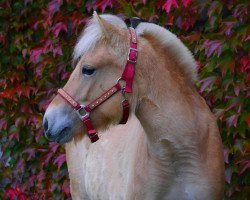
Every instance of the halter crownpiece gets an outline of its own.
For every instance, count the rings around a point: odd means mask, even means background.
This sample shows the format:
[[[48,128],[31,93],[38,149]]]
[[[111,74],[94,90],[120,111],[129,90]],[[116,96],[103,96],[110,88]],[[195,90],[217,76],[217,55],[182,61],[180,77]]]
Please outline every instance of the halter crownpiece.
[[[129,29],[130,41],[130,47],[128,53],[127,62],[123,72],[121,78],[118,79],[117,83],[93,101],[86,105],[82,105],[77,101],[63,89],[58,89],[58,94],[74,109],[81,120],[85,126],[89,137],[92,143],[96,142],[99,138],[97,132],[94,128],[90,116],[91,112],[98,106],[107,100],[112,96],[119,91],[121,91],[123,97],[122,106],[123,110],[123,114],[119,124],[126,124],[129,116],[130,106],[125,94],[126,93],[131,93],[135,70],[135,65],[138,57],[137,40],[136,33],[135,29],[130,27]],[[120,81],[125,81],[125,87],[121,86]]]
[[[135,66],[137,59],[138,56],[137,43],[136,33],[134,28],[129,28],[130,38],[130,47],[128,52],[128,56],[126,65],[121,77],[122,80],[125,80],[126,84],[125,88],[125,92],[130,93],[132,92],[132,87],[134,76]]]

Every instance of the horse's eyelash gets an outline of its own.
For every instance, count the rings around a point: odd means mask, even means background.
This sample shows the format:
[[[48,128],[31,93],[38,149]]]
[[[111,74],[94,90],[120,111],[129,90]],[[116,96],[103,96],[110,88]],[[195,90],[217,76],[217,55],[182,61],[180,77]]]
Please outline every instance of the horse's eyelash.
[[[91,69],[95,69],[95,67],[91,65],[85,64],[84,63],[83,68]]]

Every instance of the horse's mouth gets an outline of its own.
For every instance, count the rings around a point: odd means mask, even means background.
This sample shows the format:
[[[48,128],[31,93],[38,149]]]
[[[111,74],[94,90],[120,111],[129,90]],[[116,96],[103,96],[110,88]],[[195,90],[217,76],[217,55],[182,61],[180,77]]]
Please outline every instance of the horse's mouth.
[[[53,135],[48,129],[45,133],[45,136],[48,140],[62,144],[63,144],[70,141],[72,139],[71,128],[69,127],[64,127],[63,129],[56,134]]]

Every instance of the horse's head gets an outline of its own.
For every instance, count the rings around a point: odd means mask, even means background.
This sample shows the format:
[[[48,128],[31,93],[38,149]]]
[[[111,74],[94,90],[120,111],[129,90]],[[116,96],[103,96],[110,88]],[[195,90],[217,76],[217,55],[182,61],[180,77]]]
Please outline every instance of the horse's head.
[[[129,50],[130,42],[129,35],[127,27],[123,21],[115,16],[107,15],[99,16],[95,13],[92,19],[80,38],[74,50],[74,60],[77,62],[75,68],[68,81],[63,89],[81,104],[86,105],[116,83],[116,82],[121,75],[124,67],[127,61],[127,55]],[[60,143],[68,142],[75,135],[81,133],[86,132],[84,125],[70,105],[58,94],[53,100],[47,109],[44,118],[44,127],[47,138]],[[101,130],[106,128],[112,124],[118,124],[123,114],[121,103],[123,99],[120,91],[112,96],[109,100],[105,101],[102,105],[95,108],[90,117],[96,130]],[[128,96],[131,107],[134,108],[133,102],[135,102],[135,92],[134,92]],[[136,85],[133,85],[134,90],[136,90]]]

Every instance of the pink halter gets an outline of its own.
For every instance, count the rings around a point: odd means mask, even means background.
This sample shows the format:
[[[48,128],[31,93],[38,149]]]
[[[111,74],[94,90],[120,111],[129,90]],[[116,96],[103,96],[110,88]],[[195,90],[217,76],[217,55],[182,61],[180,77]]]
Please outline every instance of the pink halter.
[[[121,121],[120,119],[120,124],[126,124],[129,116],[130,106],[128,101],[126,98],[125,93],[131,93],[135,70],[135,66],[137,59],[138,55],[137,42],[136,33],[134,28],[129,28],[130,38],[130,46],[128,54],[127,62],[123,72],[121,78],[119,78],[116,84],[90,103],[86,105],[82,105],[66,92],[65,90],[61,89],[58,90],[58,94],[68,103],[72,106],[81,120],[84,124],[86,128],[89,137],[92,143],[97,141],[99,138],[96,131],[93,126],[91,121],[90,114],[93,110],[95,108],[100,105],[120,90],[124,98],[122,102],[123,114]],[[125,81],[125,87],[120,86],[120,82],[121,80]]]

